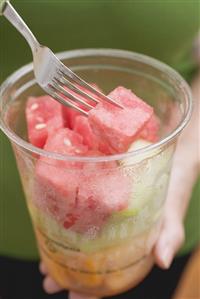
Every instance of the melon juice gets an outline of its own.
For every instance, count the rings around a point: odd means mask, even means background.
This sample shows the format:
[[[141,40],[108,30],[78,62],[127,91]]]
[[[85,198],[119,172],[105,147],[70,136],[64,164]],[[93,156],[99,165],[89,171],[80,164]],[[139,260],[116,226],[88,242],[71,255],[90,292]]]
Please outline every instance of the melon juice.
[[[50,274],[63,288],[101,297],[117,294],[135,286],[148,274],[154,263],[152,251],[160,232],[171,168],[177,137],[189,119],[191,108],[190,95],[187,85],[180,76],[164,64],[142,55],[116,50],[80,50],[60,54],[60,59],[89,82],[95,83],[95,88],[99,89],[123,105],[123,109],[101,103],[94,106],[87,118],[74,110],[62,106],[43,92],[35,82],[31,65],[26,66],[11,76],[3,86],[1,97],[1,127],[12,143],[28,207],[34,228],[40,254],[47,267]]]

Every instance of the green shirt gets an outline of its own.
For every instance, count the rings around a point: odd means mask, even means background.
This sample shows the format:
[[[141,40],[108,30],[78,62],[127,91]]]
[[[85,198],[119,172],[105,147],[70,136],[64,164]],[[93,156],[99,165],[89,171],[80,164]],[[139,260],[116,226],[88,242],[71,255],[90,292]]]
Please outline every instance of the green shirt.
[[[77,0],[21,1],[11,1],[27,22],[40,41],[52,48],[54,52],[79,48],[120,48],[143,53],[161,60],[169,64],[180,72],[185,78],[190,79],[195,71],[195,65],[191,53],[192,43],[199,27],[199,1],[191,0],[185,1],[157,0],[151,1],[123,0],[119,1],[105,0]],[[25,258],[33,258],[37,256],[35,241],[31,225],[11,148],[6,137],[0,132],[0,153],[1,157],[0,172],[0,254]],[[0,82],[15,70],[32,59],[30,50],[24,39],[18,33],[5,19],[1,17],[0,22]],[[186,222],[186,242],[182,252],[190,251],[200,238],[197,230],[198,218],[200,214],[198,200],[200,183],[195,189],[192,198]]]

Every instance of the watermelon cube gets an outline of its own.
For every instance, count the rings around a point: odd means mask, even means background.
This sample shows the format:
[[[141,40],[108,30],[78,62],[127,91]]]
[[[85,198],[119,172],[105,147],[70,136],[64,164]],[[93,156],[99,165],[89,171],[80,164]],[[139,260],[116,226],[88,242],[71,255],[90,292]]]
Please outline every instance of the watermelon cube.
[[[69,107],[63,107],[63,111],[64,117],[67,121],[68,125],[69,128],[72,129],[74,128],[75,122],[76,117],[82,115],[80,112],[73,109]],[[65,87],[66,90],[69,90],[72,95],[76,96],[85,102],[86,102],[92,106],[95,107],[96,103],[95,102],[85,98],[84,96],[78,95],[73,91]],[[88,110],[85,106],[80,103],[76,102],[78,103],[74,103],[82,109],[86,111],[88,111]],[[84,87],[79,86],[79,88],[83,90],[85,92],[90,95],[92,95],[92,93],[84,88]],[[100,91],[101,91],[99,87],[95,84],[93,83],[89,84],[94,87],[96,89]],[[70,100],[66,98],[69,102]]]
[[[35,182],[35,194],[34,199],[39,206],[53,215],[54,215],[57,220],[62,222],[65,221],[66,215],[70,214],[72,209],[76,206],[76,199],[81,168],[83,167],[83,163],[63,160],[59,160],[47,157],[40,157],[36,163]],[[55,134],[49,136],[45,145],[44,149],[52,152],[69,155],[84,155],[88,150],[88,148],[82,144],[82,137],[76,133],[67,128],[63,128],[58,130]]]
[[[76,206],[68,213],[68,217],[63,220],[63,225],[66,229],[70,229],[78,233],[93,234],[99,232],[110,216],[115,212],[127,208],[131,190],[130,181],[119,169],[106,167],[104,164],[95,163],[89,166],[86,162],[83,168],[80,176],[79,177],[79,183],[76,196]],[[73,219],[73,224],[71,220],[71,219]]]
[[[63,105],[63,115],[65,120],[67,120],[68,126],[69,129],[73,129],[74,127],[75,120],[77,116],[82,115],[79,111],[76,111],[76,110],[66,106],[65,108]]]
[[[105,140],[105,142],[102,140],[100,140],[99,145],[99,150],[103,153],[105,154],[103,155],[111,155],[113,153],[113,149]]]
[[[108,155],[112,153],[112,149],[107,143],[102,141],[97,135],[95,135],[91,127],[87,117],[86,117],[82,115],[78,115],[75,119],[74,123],[74,127],[73,130],[78,133],[83,137],[83,144],[87,145],[90,150],[94,150],[95,152],[98,148],[99,152],[99,153],[96,152],[96,156],[101,155],[103,154]],[[91,153],[86,154],[89,156]]]
[[[114,212],[119,211],[127,207],[129,198],[131,184],[130,186],[130,179],[126,176],[124,174],[121,169],[117,168],[116,165],[113,168],[115,162],[109,162],[113,165],[107,165],[104,162],[101,167],[97,165],[95,169],[91,172],[91,168],[85,167],[83,169],[82,181],[85,183],[81,184],[79,188],[78,196],[79,200],[81,197],[88,198],[88,202],[92,198],[96,205],[98,209],[102,209],[101,208],[110,214]],[[80,204],[81,206],[81,199]]]
[[[93,230],[98,232],[112,214],[113,213],[127,207],[131,188],[130,181],[118,167],[116,161],[108,162],[77,162],[58,160],[47,157],[40,157],[36,163],[35,182],[35,190],[33,198],[38,206],[57,220],[65,229],[69,229],[81,233],[88,233]],[[80,135],[67,128],[63,128],[58,130],[55,134],[49,136],[45,145],[44,149],[48,151],[69,155],[102,155],[97,151],[88,151],[88,147],[82,144],[83,139]]]
[[[142,139],[144,139],[151,142],[155,142],[159,140],[159,136],[160,122],[159,118],[154,114],[153,114],[149,121],[147,123],[144,127],[140,133],[139,137]]]
[[[85,165],[86,167],[83,171],[77,195],[77,203],[76,212],[78,212],[80,216],[72,228],[74,230],[81,233],[86,232],[94,231],[98,232],[112,214],[117,211],[124,209],[128,206],[128,202],[130,197],[131,187],[129,178],[124,175],[118,168],[108,168],[103,165],[101,170],[99,165],[94,169],[92,170]]]
[[[65,126],[65,121],[63,117],[62,105],[46,94],[45,96],[35,97],[29,97],[27,102],[26,109],[25,113],[27,122],[28,136],[30,143],[38,147],[43,148],[46,141],[50,132],[52,133],[56,131],[56,130]]]
[[[79,155],[77,156],[83,155],[88,151],[88,147],[84,145],[83,144],[83,137],[79,134],[67,128],[60,128],[54,133],[50,134],[48,138],[44,147],[45,150],[52,152],[69,155]]]
[[[132,106],[137,107],[135,106],[143,107],[145,111],[146,109],[146,103],[135,95],[131,90],[126,89],[123,87],[119,86],[113,91],[109,94],[111,98],[113,98],[119,101],[122,101],[119,99],[123,99],[123,105],[125,104],[131,107]],[[160,121],[158,117],[157,117],[155,113],[153,113],[153,114],[140,133],[138,137],[146,140],[151,142],[155,142],[158,141],[159,137]]]
[[[113,149],[113,153],[121,153],[126,151],[130,145],[138,136],[141,131],[153,115],[153,108],[140,99],[129,90],[123,87],[118,87],[108,95],[117,101],[122,104],[124,108],[118,108],[111,104],[102,102],[97,105],[96,107],[89,111],[89,122],[94,132],[102,139],[104,143],[106,143]]]
[[[79,169],[71,169],[71,171],[69,167],[62,166],[61,163],[52,163],[53,159],[39,159],[36,166],[34,192],[33,200],[38,207],[52,216],[60,223],[64,223],[67,214],[68,216],[75,207],[76,205],[76,198],[78,187]]]
[[[90,125],[88,121],[88,118],[82,115],[78,115],[75,119],[74,124],[74,132],[76,132],[80,134],[83,138],[83,144],[87,145],[89,149],[97,150],[99,146],[99,141],[92,130]]]

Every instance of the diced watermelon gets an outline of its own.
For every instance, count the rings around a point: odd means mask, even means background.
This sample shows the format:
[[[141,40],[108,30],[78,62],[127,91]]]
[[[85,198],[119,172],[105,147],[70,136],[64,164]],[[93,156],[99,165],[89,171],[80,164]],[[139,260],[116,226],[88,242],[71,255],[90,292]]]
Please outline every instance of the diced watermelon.
[[[76,206],[68,213],[68,217],[64,220],[63,225],[64,227],[80,233],[94,233],[98,232],[112,214],[117,211],[127,208],[131,189],[129,178],[124,176],[124,175],[118,168],[109,168],[110,166],[100,163],[93,163],[93,165],[85,164],[79,178],[79,184],[76,196]],[[112,166],[114,166],[113,162]]]
[[[56,131],[56,130],[65,126],[65,122],[63,118],[62,105],[47,95],[43,96],[37,97],[29,97],[27,103],[25,112],[26,116],[28,132],[28,138],[31,143],[36,146],[42,148],[44,145],[50,132],[52,133]]]
[[[136,139],[143,128],[151,118],[153,114],[153,108],[151,107],[140,99],[129,90],[123,87],[118,87],[108,95],[123,105],[123,109],[119,108],[107,103],[100,103],[93,109],[89,113],[89,122],[92,128],[97,135],[106,143],[113,149],[113,153],[119,153],[127,151],[130,144]]]
[[[107,155],[111,154],[113,150],[107,143],[102,140],[96,135],[94,133],[90,125],[87,117],[80,115],[78,115],[75,119],[74,127],[73,130],[78,133],[83,137],[83,144],[87,145],[89,149],[95,150],[99,149],[100,152],[99,153],[106,155]]]
[[[126,88],[122,86],[119,86],[116,88],[107,95],[120,103],[124,106],[130,108],[134,108],[138,107],[143,109],[144,111],[149,112],[150,110],[150,106],[141,99],[135,95],[132,91],[132,90]]]
[[[98,209],[102,204],[104,209],[109,213],[112,213],[119,210],[123,209],[127,206],[129,198],[130,187],[131,187],[129,178],[119,169],[115,167],[113,167],[116,162],[108,162],[107,166],[105,161],[101,166],[96,166],[91,176],[91,171],[87,168],[87,172],[85,166],[83,169],[83,174],[82,179],[84,183],[79,188],[78,196],[80,197],[83,196],[89,199],[93,196],[93,199],[97,204]],[[95,174],[95,170],[99,170],[96,172]]]
[[[159,137],[160,121],[158,117],[154,114],[152,116],[140,133],[139,136],[141,138],[151,142],[155,142],[158,141]]]
[[[111,98],[113,98],[119,101],[122,101],[119,99],[123,99],[122,103],[130,106],[137,107],[137,106],[142,107],[146,110],[146,103],[135,95],[131,90],[126,89],[123,87],[119,86],[113,91],[109,94]],[[146,140],[151,142],[155,142],[158,141],[159,137],[160,121],[156,114],[154,113],[142,130],[138,137]]]
[[[79,180],[79,168],[71,169],[68,167],[61,166],[61,163],[56,163],[51,159],[39,159],[36,166],[35,189],[33,199],[36,205],[40,207],[44,211],[48,213],[54,217],[57,221],[63,224],[67,215],[73,210],[76,205],[76,196],[78,188]]]
[[[36,167],[36,172],[35,199],[38,205],[42,207],[46,211],[48,211],[55,216],[58,221],[64,221],[66,214],[69,214],[76,204],[76,199],[81,168],[83,168],[83,163],[79,162],[71,162],[68,160],[60,160],[41,156],[37,162]],[[67,128],[63,128],[58,130],[55,134],[49,136],[45,145],[44,149],[48,151],[69,155],[83,155],[87,152],[88,148],[82,144],[82,137],[78,134]]]
[[[100,140],[99,145],[99,150],[103,153],[105,154],[103,155],[111,155],[113,153],[113,149],[106,141]]]
[[[80,183],[79,188],[77,195],[77,202],[76,213],[79,213],[80,217],[79,216],[77,223],[76,221],[72,227],[72,229],[78,232],[87,232],[93,230],[99,231],[104,224],[107,220],[114,212],[119,211],[127,207],[130,196],[131,187],[129,178],[125,176],[119,169],[115,168],[104,168],[100,169],[100,166],[96,166],[98,167],[92,171],[87,169],[86,173],[83,168],[83,176],[81,177],[82,183]]]
[[[67,128],[61,128],[56,131],[56,134],[50,134],[50,135],[44,147],[45,150],[62,154],[71,155],[79,155],[77,156],[83,155],[88,151],[88,147],[84,145],[83,144],[83,137],[79,134]]]
[[[35,190],[34,200],[39,207],[53,216],[64,228],[73,230],[82,233],[86,233],[92,230],[99,231],[109,216],[114,212],[127,207],[128,203],[129,195],[131,188],[129,180],[117,166],[117,162],[73,162],[53,159],[48,157],[40,157],[36,165]],[[63,128],[58,130],[55,134],[48,137],[44,150],[63,154],[74,155],[91,155],[98,156],[103,154],[97,151],[88,151],[86,146],[82,145],[82,137],[78,134],[67,128]]]
[[[56,219],[65,229],[69,229],[81,233],[88,233],[92,231],[98,232],[112,214],[113,212],[122,210],[127,207],[131,189],[129,179],[121,172],[117,169],[110,170],[93,165],[86,169],[74,169],[70,170],[57,165],[51,165],[41,159],[38,163],[36,170],[36,177],[35,198],[37,205]]]
[[[63,111],[64,119],[67,119],[68,121],[68,128],[72,129],[74,128],[75,118],[80,115],[82,114],[74,109],[67,107],[63,107]]]
[[[68,123],[68,127],[71,129],[75,128],[74,127],[75,122],[75,118],[80,115],[82,115],[81,113],[71,108],[67,107],[63,107],[63,112],[64,116]],[[72,94],[78,97],[85,102],[86,102],[92,106],[95,107],[96,103],[94,101],[88,100],[90,99],[83,97],[85,96],[78,95],[74,92],[71,90],[69,90],[71,94]],[[82,104],[77,102],[76,105],[80,107],[82,109],[86,111],[88,111],[88,109],[83,105]],[[84,88],[80,86],[78,87],[83,90],[85,92],[90,95],[92,95],[92,93]],[[93,83],[89,84],[94,87],[96,89],[100,91],[101,91],[99,87],[95,84]],[[68,90],[67,87],[66,90]]]
[[[94,134],[92,130],[88,121],[88,118],[82,115],[78,115],[75,119],[74,124],[74,128],[73,130],[78,133],[83,137],[83,144],[87,145],[89,149],[91,149],[95,150],[99,148],[99,141],[97,137]]]

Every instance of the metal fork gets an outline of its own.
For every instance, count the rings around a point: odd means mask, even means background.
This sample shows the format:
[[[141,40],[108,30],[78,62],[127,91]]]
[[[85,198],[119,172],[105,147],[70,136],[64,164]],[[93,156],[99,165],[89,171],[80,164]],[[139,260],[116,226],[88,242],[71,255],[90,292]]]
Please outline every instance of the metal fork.
[[[48,47],[41,45],[25,23],[8,0],[0,0],[0,14],[5,16],[10,22],[24,37],[28,43],[32,51],[33,57],[34,72],[37,82],[41,87],[42,89],[56,100],[62,104],[77,110],[88,117],[88,111],[93,108],[94,103],[99,103],[99,101],[106,101],[120,108],[124,108],[120,104],[102,93],[90,85],[62,63]],[[86,101],[80,98],[79,96],[83,96]],[[75,104],[77,103],[81,104],[81,107]]]

